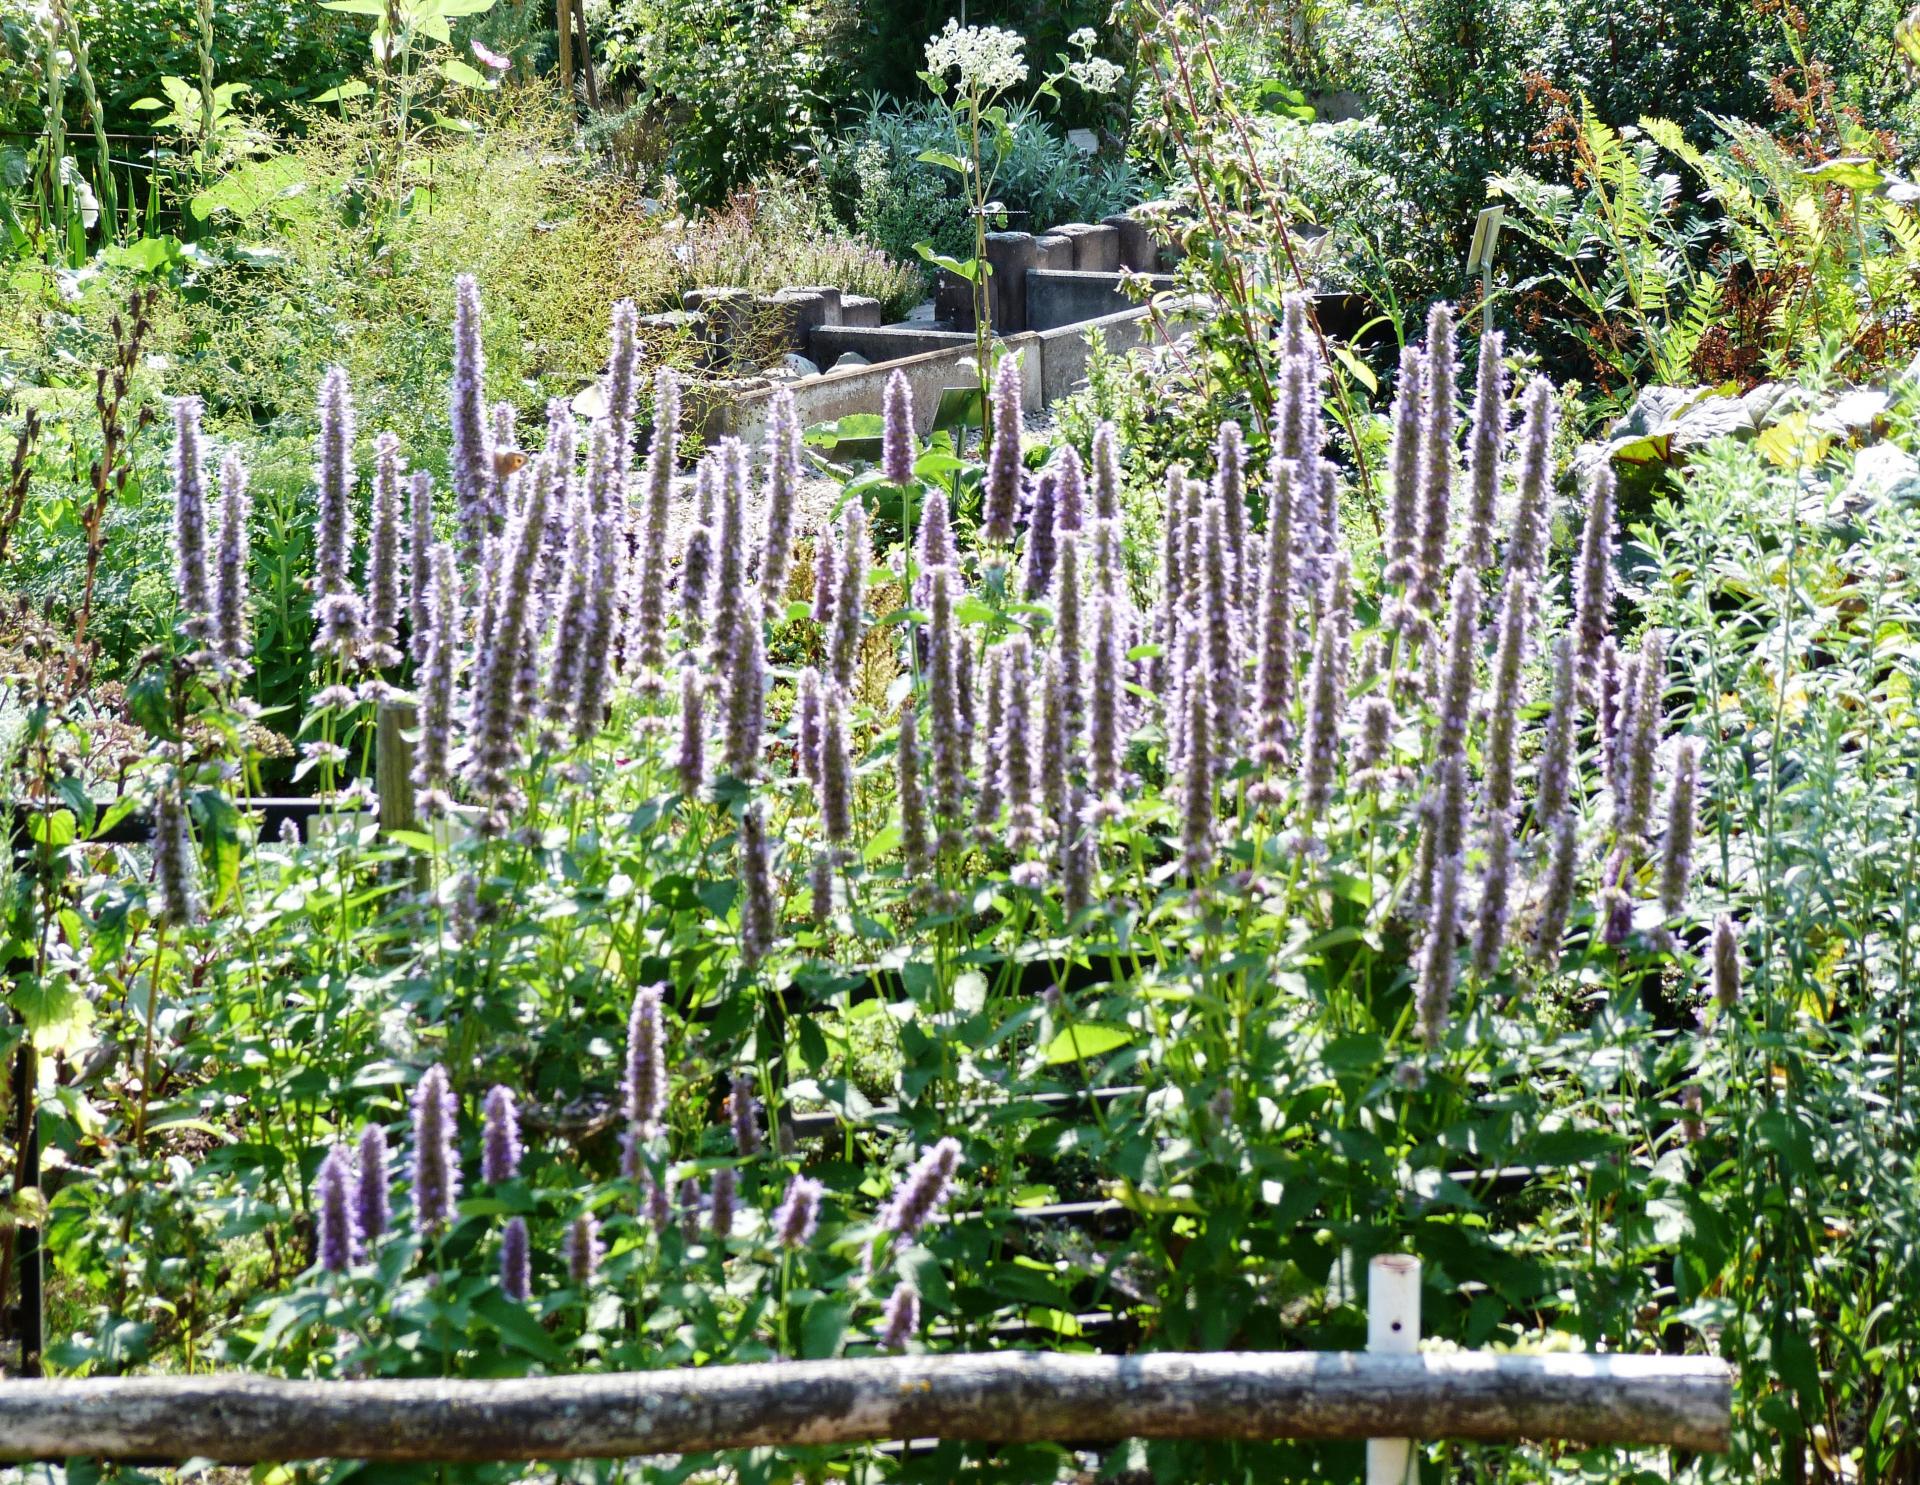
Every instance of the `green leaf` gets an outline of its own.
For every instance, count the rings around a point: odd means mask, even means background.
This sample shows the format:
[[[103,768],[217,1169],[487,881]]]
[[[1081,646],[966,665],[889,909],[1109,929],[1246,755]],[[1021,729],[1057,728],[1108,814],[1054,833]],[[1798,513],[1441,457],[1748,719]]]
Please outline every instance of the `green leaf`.
[[[312,101],[316,103],[325,103],[346,101],[366,95],[370,90],[367,83],[359,79],[351,79],[316,95]]]
[[[1065,1028],[1054,1037],[1044,1052],[1044,1061],[1049,1065],[1062,1065],[1077,1062],[1130,1045],[1134,1038],[1130,1029],[1099,1023],[1076,1023]]]
[[[467,63],[457,58],[445,58],[439,64],[441,73],[458,86],[485,90],[495,86],[492,80]]]
[[[925,261],[944,269],[969,282],[977,281],[982,270],[981,260],[971,259],[963,261],[935,251],[930,241],[922,241],[914,244],[914,252]]]
[[[1330,346],[1335,356],[1352,376],[1371,394],[1378,394],[1378,380],[1372,370],[1349,346],[1336,344]]]
[[[567,1361],[566,1353],[559,1347],[527,1309],[510,1301],[496,1291],[482,1295],[474,1304],[474,1311],[493,1328],[507,1343],[550,1364],[560,1365]]]
[[[18,985],[11,998],[13,1008],[27,1027],[37,1048],[44,1053],[70,1055],[86,1050],[93,1042],[94,1009],[84,995],[65,981],[32,980]]]
[[[831,1359],[838,1351],[846,1331],[851,1311],[849,1300],[821,1298],[807,1305],[801,1327],[802,1359]]]
[[[921,152],[915,157],[917,162],[938,165],[964,177],[970,176],[972,172],[971,164],[964,159],[946,151],[929,149]]]

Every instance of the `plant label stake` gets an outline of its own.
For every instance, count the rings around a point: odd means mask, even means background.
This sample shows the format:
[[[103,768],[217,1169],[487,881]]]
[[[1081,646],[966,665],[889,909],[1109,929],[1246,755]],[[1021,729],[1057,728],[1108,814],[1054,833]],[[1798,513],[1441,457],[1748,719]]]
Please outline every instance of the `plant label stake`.
[[[1481,286],[1480,316],[1482,333],[1486,331],[1492,296],[1491,285],[1491,271],[1497,252],[1497,244],[1504,219],[1504,204],[1483,208],[1478,214],[1465,268],[1468,277],[1478,274]]]
[[[1420,1331],[1420,1261],[1411,1255],[1385,1254],[1374,1256],[1369,1265],[1367,1353],[1385,1355],[1415,1355]],[[1366,1442],[1366,1485],[1418,1485],[1418,1463],[1411,1440],[1373,1438]]]

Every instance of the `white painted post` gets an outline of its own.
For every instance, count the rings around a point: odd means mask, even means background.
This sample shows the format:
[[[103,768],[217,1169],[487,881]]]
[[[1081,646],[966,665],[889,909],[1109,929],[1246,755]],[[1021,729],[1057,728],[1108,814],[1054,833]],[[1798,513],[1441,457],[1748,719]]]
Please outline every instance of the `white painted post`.
[[[1420,1329],[1420,1261],[1409,1254],[1377,1254],[1369,1264],[1368,1321],[1367,1353],[1408,1356],[1417,1352]],[[1418,1485],[1419,1473],[1412,1440],[1372,1438],[1366,1444],[1366,1485]]]

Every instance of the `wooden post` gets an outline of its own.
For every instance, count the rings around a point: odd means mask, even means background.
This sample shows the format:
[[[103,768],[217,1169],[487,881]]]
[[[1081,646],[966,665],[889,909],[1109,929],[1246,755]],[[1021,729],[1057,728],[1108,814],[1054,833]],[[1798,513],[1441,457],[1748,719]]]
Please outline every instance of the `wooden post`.
[[[570,103],[573,93],[572,4],[572,0],[556,0],[556,21],[558,45],[558,67],[562,92]]]
[[[590,110],[598,110],[597,83],[583,0],[572,0],[573,11],[578,30],[578,39],[581,67],[585,88],[587,104]]]
[[[228,1463],[330,1458],[445,1462],[595,1458],[928,1437],[1009,1442],[1143,1438],[1224,1439],[1362,1439],[1380,1428],[1399,1436],[1647,1444],[1724,1452],[1730,1439],[1732,1369],[1716,1358],[1553,1354],[1152,1353],[1128,1356],[1007,1352],[731,1365],[509,1379],[302,1381],[249,1374],[0,1381],[0,1459],[208,1459]]]
[[[1411,1255],[1385,1254],[1373,1257],[1369,1266],[1367,1353],[1371,1356],[1416,1356],[1420,1331],[1420,1261]],[[1419,1470],[1411,1439],[1404,1438],[1369,1438],[1366,1447],[1366,1485],[1418,1485]]]

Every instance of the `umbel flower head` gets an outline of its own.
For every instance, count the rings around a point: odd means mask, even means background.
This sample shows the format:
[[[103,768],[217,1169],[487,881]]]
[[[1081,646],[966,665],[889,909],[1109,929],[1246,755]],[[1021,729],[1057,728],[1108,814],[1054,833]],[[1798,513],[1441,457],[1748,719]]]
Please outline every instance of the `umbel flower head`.
[[[988,95],[999,93],[1027,79],[1028,69],[1022,53],[1024,38],[1014,32],[998,27],[963,26],[951,17],[943,29],[928,40],[925,49],[926,70],[945,87],[948,73],[957,73],[960,91]]]

